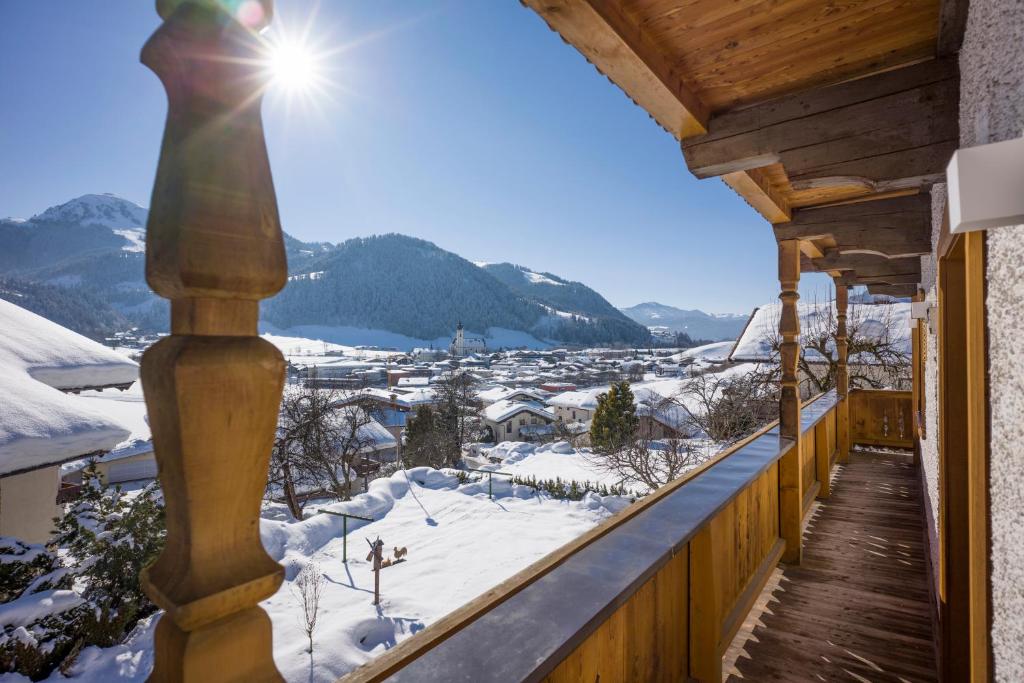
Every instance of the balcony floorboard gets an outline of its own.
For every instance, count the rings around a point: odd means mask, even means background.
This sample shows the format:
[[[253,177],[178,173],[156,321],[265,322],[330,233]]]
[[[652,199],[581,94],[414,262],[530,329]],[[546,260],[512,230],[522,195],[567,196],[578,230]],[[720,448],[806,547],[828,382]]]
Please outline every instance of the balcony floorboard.
[[[780,565],[726,654],[725,673],[726,681],[937,681],[919,474],[907,456],[854,451],[848,464],[837,467],[830,499],[818,503],[805,529],[803,561],[800,566]]]

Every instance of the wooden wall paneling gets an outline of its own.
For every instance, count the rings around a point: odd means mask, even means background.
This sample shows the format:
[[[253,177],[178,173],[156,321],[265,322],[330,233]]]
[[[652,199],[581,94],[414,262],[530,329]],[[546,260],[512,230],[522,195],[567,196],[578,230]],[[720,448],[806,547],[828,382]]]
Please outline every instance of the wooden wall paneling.
[[[544,680],[549,683],[573,683],[598,680],[610,683],[628,683],[632,681],[659,681],[667,683],[684,679],[687,671],[688,623],[689,550],[684,547],[603,623]]]
[[[828,498],[830,494],[830,470],[832,450],[829,445],[829,422],[827,418],[817,424],[814,431],[815,443],[815,457],[816,477],[819,483],[818,498],[823,499]]]
[[[690,542],[690,584],[689,605],[690,609],[689,630],[689,675],[694,679],[708,683],[722,681],[722,659],[718,647],[722,621],[726,607],[722,603],[724,586],[732,576],[731,568],[716,556],[716,551],[724,551],[723,535],[726,530],[721,521],[725,518],[720,514],[700,531]]]

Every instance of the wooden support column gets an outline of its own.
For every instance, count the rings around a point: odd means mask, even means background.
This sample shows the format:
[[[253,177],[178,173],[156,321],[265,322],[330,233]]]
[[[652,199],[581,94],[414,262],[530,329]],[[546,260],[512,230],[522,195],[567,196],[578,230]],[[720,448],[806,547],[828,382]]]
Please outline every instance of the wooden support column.
[[[286,281],[286,260],[260,114],[262,88],[261,42],[257,34],[270,20],[271,1],[229,3],[216,0],[158,0],[157,9],[164,22],[143,48],[141,60],[161,78],[168,96],[168,113],[147,228],[146,275],[151,288],[171,302],[171,334],[144,353],[141,374],[166,506],[167,541],[162,554],[140,577],[148,596],[166,612],[156,629],[153,681],[281,681],[272,657],[270,620],[257,603],[278,591],[284,570],[266,554],[259,537],[259,513],[286,369],[280,352],[257,335],[258,302],[282,289]]]
[[[835,340],[837,353],[837,367],[836,386],[839,402],[837,408],[837,446],[839,450],[838,459],[840,463],[848,462],[850,449],[850,424],[849,401],[848,342],[847,322],[848,302],[848,286],[840,283],[836,278],[835,282],[837,317],[837,327]]]
[[[799,389],[798,362],[800,347],[799,341],[798,290],[801,269],[799,240],[784,240],[779,243],[778,267],[780,286],[781,315],[779,324],[781,385],[780,396],[780,438],[793,439],[793,445],[780,461],[779,476],[780,498],[780,533],[786,544],[783,561],[790,563],[799,563],[802,556],[802,538],[803,486],[801,448],[801,405]]]

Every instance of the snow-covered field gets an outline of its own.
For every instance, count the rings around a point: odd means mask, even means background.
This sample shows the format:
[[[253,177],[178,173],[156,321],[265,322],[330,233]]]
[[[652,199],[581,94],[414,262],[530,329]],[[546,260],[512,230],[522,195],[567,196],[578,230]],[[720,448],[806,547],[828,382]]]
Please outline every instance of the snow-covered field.
[[[483,452],[486,457],[500,459],[498,463],[481,464],[480,469],[498,470],[522,477],[534,477],[539,480],[560,478],[566,481],[588,482],[610,486],[623,484],[620,477],[601,468],[589,453],[574,449],[566,442],[538,445],[521,442],[503,442]],[[494,480],[496,486],[501,478],[497,476]]]
[[[410,351],[416,348],[447,348],[451,338],[447,336],[434,339],[420,339],[385,330],[360,328],[345,326],[301,325],[286,329],[279,329],[266,322],[260,322],[260,332],[277,336],[321,340],[337,345],[353,347],[358,346],[374,346]],[[510,348],[549,349],[552,344],[539,339],[526,332],[495,327],[487,329],[485,335],[467,331],[467,336],[484,336],[489,349]]]
[[[280,591],[262,604],[273,621],[275,661],[287,681],[332,681],[410,636],[588,530],[629,503],[627,499],[589,494],[579,502],[558,500],[494,479],[494,500],[488,498],[486,481],[461,484],[454,475],[427,468],[414,468],[370,483],[370,491],[346,503],[310,504],[308,518],[296,523],[281,506],[269,506],[261,523],[261,536],[270,555],[286,567],[286,580]],[[155,619],[143,621],[126,644],[104,649],[86,648],[71,671],[73,681],[144,681],[152,665],[152,642]],[[301,626],[301,605],[293,590],[294,578],[307,562],[317,562],[326,578],[313,654],[307,653],[306,635]],[[366,539],[379,538],[383,539],[386,559],[396,546],[409,549],[406,561],[381,570],[381,605],[373,606],[373,578]],[[374,518],[372,523],[349,521],[348,564],[343,563],[342,518],[314,512],[320,508]],[[22,683],[28,679],[10,674],[0,677],[0,683]],[[57,672],[48,681],[67,680]]]

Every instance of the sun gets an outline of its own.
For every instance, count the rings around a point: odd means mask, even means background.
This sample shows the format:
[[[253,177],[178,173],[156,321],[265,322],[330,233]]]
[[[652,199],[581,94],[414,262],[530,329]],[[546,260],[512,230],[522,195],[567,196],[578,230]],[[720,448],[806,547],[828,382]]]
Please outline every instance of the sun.
[[[268,62],[268,67],[273,84],[285,90],[296,92],[308,91],[317,85],[322,76],[320,70],[317,57],[312,48],[299,42],[291,41],[283,41],[271,47]]]

